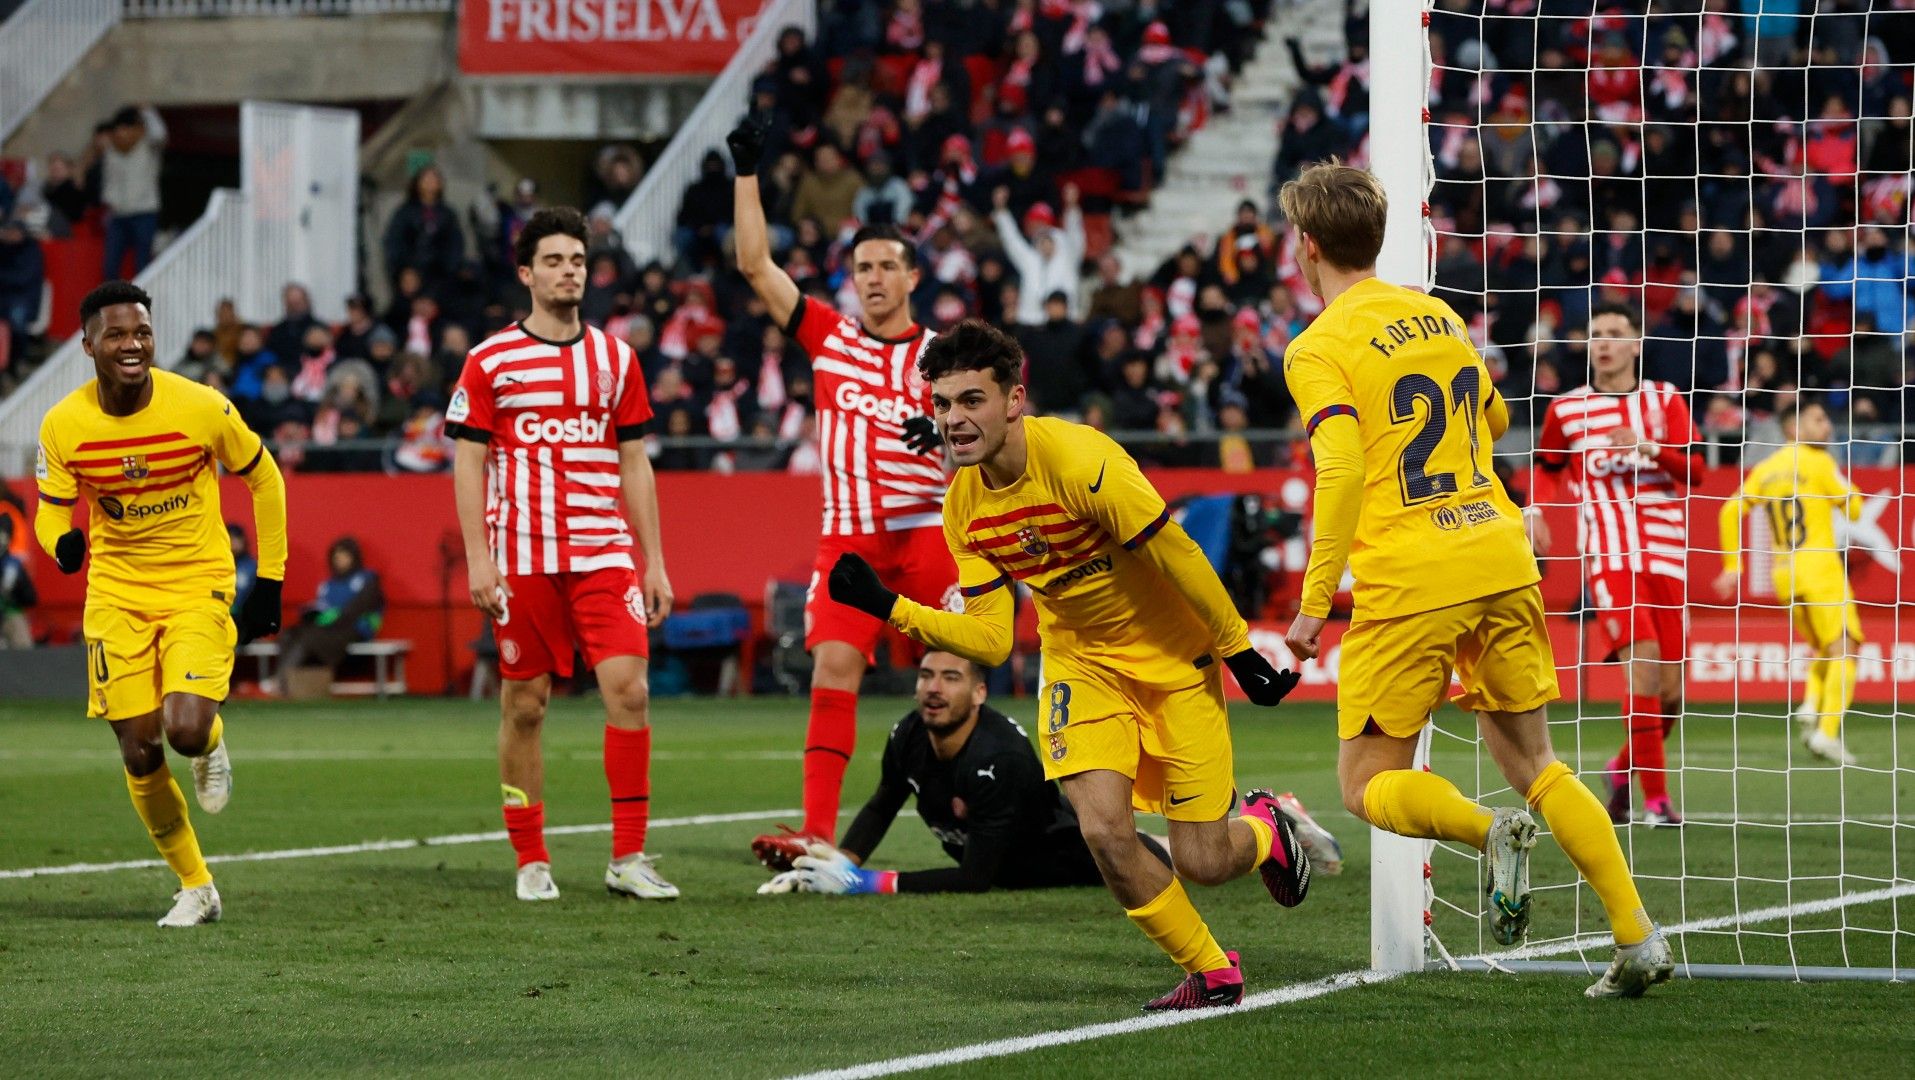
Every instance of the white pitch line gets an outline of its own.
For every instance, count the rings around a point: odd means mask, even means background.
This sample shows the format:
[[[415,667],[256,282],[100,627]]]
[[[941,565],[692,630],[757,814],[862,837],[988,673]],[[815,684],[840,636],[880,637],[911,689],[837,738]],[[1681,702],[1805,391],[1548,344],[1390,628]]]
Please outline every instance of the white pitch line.
[[[243,756],[246,761],[492,761],[498,756],[494,749],[463,751],[387,751],[376,749],[307,748],[289,749],[247,750]],[[797,761],[804,757],[800,751],[655,751],[651,755],[654,760]],[[21,748],[0,750],[0,760],[105,762],[113,760],[110,752]],[[585,751],[546,751],[546,760],[598,761],[602,756],[601,750]]]
[[[1238,1007],[1155,1014],[969,1045],[849,1067],[798,1074],[788,1080],[863,1080],[1005,1056],[1188,1023],[1237,1016],[1249,1011],[1298,1002],[1349,989],[1386,982],[1404,974],[1360,969],[1247,995]],[[1915,882],[1798,904],[1776,906],[1664,927],[1666,933],[1676,935],[1821,912],[1915,895]],[[1545,944],[1470,958],[1475,959],[1515,960],[1566,954],[1612,943],[1608,934]]]
[[[452,834],[422,838],[370,841],[351,844],[206,856],[208,864],[262,862],[505,841],[509,834],[501,830],[476,833]],[[0,879],[20,879],[47,876],[100,873],[123,870],[156,868],[166,866],[162,859],[144,859],[105,863],[80,863],[55,866],[0,870]],[[651,829],[777,819],[801,815],[800,809],[698,815],[656,819],[650,822]],[[610,831],[610,823],[548,827],[545,835],[570,835]]]

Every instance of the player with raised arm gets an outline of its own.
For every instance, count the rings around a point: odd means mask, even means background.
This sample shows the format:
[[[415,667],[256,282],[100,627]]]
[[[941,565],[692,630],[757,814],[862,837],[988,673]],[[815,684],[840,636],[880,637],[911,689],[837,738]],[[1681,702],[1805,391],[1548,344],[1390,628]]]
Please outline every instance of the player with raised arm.
[[[793,279],[774,263],[756,174],[766,132],[761,120],[747,117],[727,138],[736,170],[734,239],[739,270],[766,304],[770,315],[811,357],[822,470],[823,522],[805,607],[806,643],[814,664],[804,751],[802,827],[755,838],[753,852],[771,869],[787,870],[811,838],[829,842],[836,836],[843,776],[855,747],[858,691],[883,629],[882,621],[831,600],[822,583],[840,554],[856,551],[902,594],[930,604],[951,601],[956,574],[939,528],[946,475],[918,359],[935,334],[914,322],[909,300],[920,279],[915,248],[893,225],[865,226],[854,235],[849,251],[863,317],[854,319],[801,294]]]
[[[808,892],[838,894],[960,892],[1102,884],[1101,875],[1084,841],[1074,812],[1048,778],[1027,735],[1017,722],[986,705],[985,670],[975,662],[945,651],[929,650],[918,664],[917,707],[895,725],[885,746],[880,783],[836,847],[813,840],[807,854],[759,889],[760,893]],[[958,866],[903,872],[871,869],[868,861],[909,797],[916,799],[917,815]],[[1171,858],[1152,837],[1139,837],[1166,866]]]
[[[83,624],[89,675],[88,716],[107,719],[118,742],[132,803],[181,887],[161,927],[186,927],[219,920],[223,906],[165,756],[165,744],[191,759],[197,801],[207,813],[220,813],[230,798],[233,774],[219,709],[228,693],[236,645],[278,632],[287,544],[285,484],[271,455],[222,394],[170,372],[155,371],[151,297],[125,281],[110,281],[89,292],[80,305],[83,349],[93,362],[96,377],[52,406],[41,423],[36,472],[40,501],[35,518],[36,537],[64,574],[78,573],[91,550]],[[221,508],[216,465],[243,477],[251,490],[259,547],[258,575],[235,623],[229,610],[235,594],[235,564]],[[73,507],[83,497],[89,509],[87,530],[73,527]]]
[[[1610,659],[1628,664],[1629,687],[1624,744],[1606,767],[1611,821],[1625,825],[1631,818],[1630,777],[1636,776],[1643,791],[1643,823],[1653,826],[1677,826],[1682,821],[1668,793],[1665,744],[1681,713],[1687,636],[1686,557],[1688,541],[1684,493],[1704,465],[1695,447],[1701,440],[1683,393],[1670,383],[1640,379],[1641,329],[1636,313],[1625,305],[1598,306],[1589,322],[1590,383],[1555,399],[1547,409],[1536,447],[1539,486],[1529,512],[1536,554],[1547,557],[1551,538],[1537,505],[1560,498],[1579,507],[1588,593],[1611,648]],[[1543,490],[1561,484],[1561,493]]]
[[[1816,652],[1807,677],[1809,698],[1816,703],[1801,736],[1811,753],[1842,766],[1857,763],[1842,739],[1842,721],[1853,700],[1856,675],[1855,647],[1864,637],[1835,532],[1835,516],[1859,520],[1865,499],[1823,447],[1833,430],[1828,414],[1822,405],[1810,401],[1782,409],[1778,417],[1788,444],[1752,468],[1738,492],[1722,506],[1719,522],[1724,561],[1714,589],[1721,598],[1732,599],[1739,588],[1742,564],[1742,517],[1752,509],[1766,514],[1774,547],[1773,576],[1775,595],[1787,605],[1795,628]]]
[[[1346,809],[1376,827],[1405,836],[1467,844],[1486,855],[1491,929],[1503,945],[1522,940],[1531,917],[1527,862],[1538,828],[1528,810],[1478,806],[1443,777],[1413,765],[1419,734],[1448,692],[1453,669],[1462,686],[1457,704],[1477,713],[1484,742],[1505,778],[1546,821],[1566,854],[1602,900],[1618,945],[1614,962],[1587,992],[1590,997],[1635,996],[1673,974],[1671,947],[1645,910],[1611,824],[1594,796],[1552,752],[1545,706],[1559,695],[1534,558],[1518,510],[1492,472],[1492,442],[1508,427],[1508,413],[1459,316],[1443,301],[1377,279],[1374,265],[1383,242],[1387,198],[1371,173],[1332,162],[1313,165],[1279,191],[1282,210],[1294,228],[1298,265],[1325,309],[1285,352],[1286,381],[1306,420],[1316,471],[1313,543],[1300,611],[1285,639],[1296,657],[1316,658],[1336,585],[1348,563],[1355,579],[1355,609],[1342,644],[1338,691],[1339,780]]]
[[[1110,438],[1085,425],[1024,415],[1024,354],[1011,336],[975,318],[953,328],[926,347],[921,363],[945,442],[959,467],[943,507],[943,535],[958,568],[964,611],[946,612],[898,595],[855,553],[842,554],[828,576],[831,598],[882,619],[925,644],[993,667],[1007,660],[1013,642],[1013,583],[1030,587],[1037,606],[1042,653],[1043,745],[1047,777],[1060,780],[1105,883],[1136,925],[1188,973],[1178,987],[1144,1006],[1150,1010],[1228,1006],[1241,1001],[1244,979],[1237,956],[1220,948],[1178,879],[1216,885],[1258,869],[1275,900],[1290,907],[1305,899],[1311,866],[1273,794],[1253,790],[1240,817],[1230,817],[1237,795],[1221,667],[1228,666],[1253,703],[1274,707],[1297,684],[1296,674],[1277,671],[1249,645],[1248,630],[1203,552],[1170,517],[1165,503],[1131,457]],[[1133,815],[1139,810],[1167,817],[1175,875],[1138,838]]]
[[[471,348],[446,415],[456,440],[454,480],[472,603],[493,619],[501,672],[500,770],[505,824],[518,861],[516,895],[527,902],[558,899],[543,834],[543,764],[540,737],[554,675],[570,677],[575,648],[594,671],[604,700],[603,763],[611,798],[612,846],[603,884],[614,894],[644,899],[676,899],[680,890],[660,876],[644,848],[649,817],[648,631],[669,615],[673,597],[663,561],[655,478],[644,444],[645,425],[652,415],[640,365],[629,344],[581,321],[579,307],[585,284],[585,220],[574,208],[548,208],[532,214],[514,244],[519,280],[531,292],[532,315]],[[634,536],[644,562],[642,579],[633,559]]]

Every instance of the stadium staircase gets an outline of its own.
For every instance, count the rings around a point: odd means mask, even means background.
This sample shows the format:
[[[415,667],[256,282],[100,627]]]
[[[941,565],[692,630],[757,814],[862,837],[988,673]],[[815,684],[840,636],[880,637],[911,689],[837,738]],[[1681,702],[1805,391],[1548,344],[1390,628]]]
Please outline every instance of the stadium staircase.
[[[103,36],[121,20],[121,0],[29,0],[0,24],[0,143],[2,145]]]
[[[1285,37],[1300,37],[1306,55],[1314,59],[1343,52],[1344,0],[1277,0],[1266,26],[1262,42],[1233,83],[1230,109],[1199,130],[1170,158],[1164,183],[1152,195],[1149,208],[1120,225],[1115,249],[1129,274],[1146,276],[1198,234],[1213,237],[1229,227],[1237,203],[1247,198],[1267,210],[1272,166],[1278,146],[1278,130],[1301,83],[1284,43]]]

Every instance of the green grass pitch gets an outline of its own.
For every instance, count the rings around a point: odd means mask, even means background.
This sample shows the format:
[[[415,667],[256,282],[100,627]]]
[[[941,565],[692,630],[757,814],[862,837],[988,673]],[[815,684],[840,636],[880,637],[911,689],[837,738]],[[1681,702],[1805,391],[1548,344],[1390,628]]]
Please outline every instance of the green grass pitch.
[[[1123,1019],[1178,975],[1099,889],[961,897],[760,897],[747,843],[768,819],[657,828],[649,845],[686,897],[672,905],[614,901],[599,884],[609,837],[587,831],[550,837],[561,901],[529,906],[511,898],[511,852],[503,840],[216,864],[226,920],[195,932],[157,930],[175,882],[164,868],[0,879],[0,1060],[10,1076],[782,1076]],[[1196,1023],[957,1065],[939,1075],[1053,1076],[1465,1074],[1904,1075],[1915,1055],[1915,991],[1904,985],[1680,980],[1640,1002],[1585,1002],[1582,976],[1428,974]],[[1786,720],[1750,716],[1689,719],[1680,802],[1699,823],[1679,833],[1632,830],[1628,840],[1653,913],[1667,924],[1807,901],[1909,881],[1915,860],[1915,749],[1883,720],[1857,720],[1850,745],[1880,772],[1792,773]],[[214,856],[496,831],[495,704],[410,700],[294,706],[236,702],[226,715],[236,773],[233,804],[219,817],[193,813],[204,848]],[[1345,844],[1347,872],[1317,881],[1302,908],[1278,910],[1253,879],[1192,893],[1221,942],[1242,952],[1252,994],[1368,966],[1369,894],[1367,832],[1336,806],[1332,721],[1326,706],[1236,712],[1239,780],[1298,792]],[[105,728],[69,704],[0,702],[0,870],[151,858]],[[777,811],[797,804],[802,702],[675,700],[657,703],[653,808],[659,818]],[[1915,898],[1903,897],[1682,940],[1695,961],[1801,962],[1915,966]],[[559,699],[547,728],[547,827],[607,821],[596,701]],[[867,699],[846,801],[853,810],[875,780],[876,748],[905,702]],[[1540,892],[1533,941],[1600,928],[1594,902],[1565,889]],[[909,818],[898,821],[873,863],[908,868],[941,863],[929,834]],[[1579,768],[1594,769],[1619,735],[1615,722],[1588,724]],[[1438,855],[1445,897],[1472,904],[1468,864]],[[1463,747],[1443,742],[1436,765],[1473,790],[1476,765]],[[1473,925],[1446,914],[1437,927],[1458,955],[1479,951]],[[1562,880],[1566,864],[1546,842],[1535,865],[1537,882]],[[1575,726],[1560,725],[1557,743],[1575,746]],[[1847,825],[1778,826],[1847,816]]]

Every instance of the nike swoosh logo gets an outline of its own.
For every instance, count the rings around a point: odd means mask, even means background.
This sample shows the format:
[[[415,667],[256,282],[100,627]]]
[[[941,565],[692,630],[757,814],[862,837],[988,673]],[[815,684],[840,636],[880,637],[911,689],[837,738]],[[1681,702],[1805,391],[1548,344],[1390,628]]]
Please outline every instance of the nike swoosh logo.
[[[186,681],[200,681],[207,678],[190,673],[189,673],[183,676]]]
[[[1168,800],[1170,806],[1178,806],[1201,796],[1196,795],[1179,798],[1173,795]]]
[[[1107,462],[1100,464],[1100,470],[1096,481],[1089,486],[1090,493],[1095,494],[1100,491],[1104,478]]]

